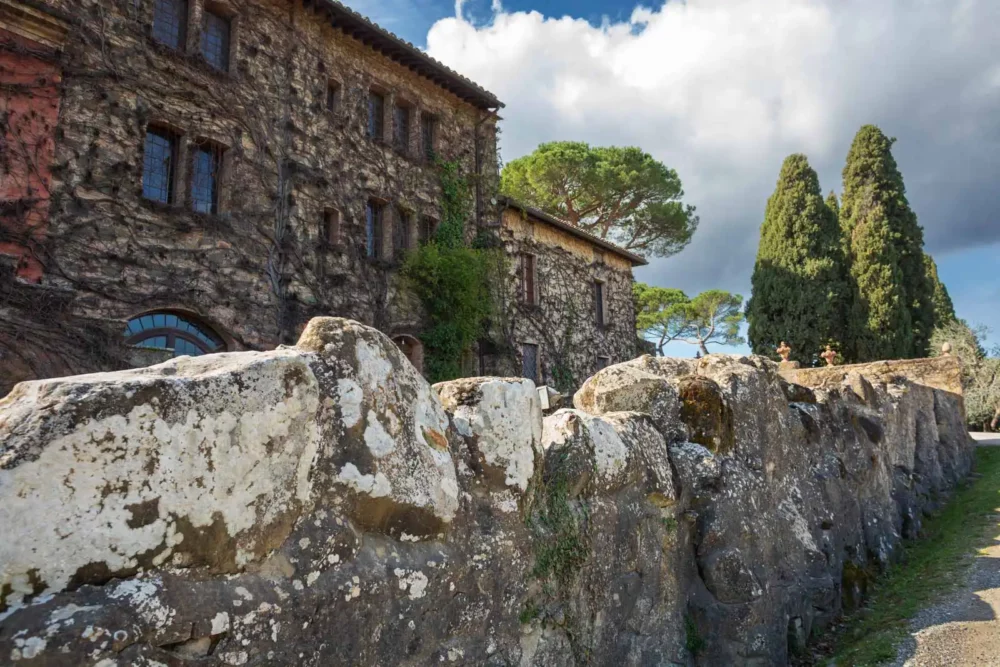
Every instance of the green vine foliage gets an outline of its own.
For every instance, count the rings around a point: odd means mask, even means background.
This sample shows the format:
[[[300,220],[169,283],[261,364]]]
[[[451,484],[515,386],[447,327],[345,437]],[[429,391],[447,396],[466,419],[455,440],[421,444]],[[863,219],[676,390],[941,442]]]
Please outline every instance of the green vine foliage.
[[[402,274],[424,307],[429,325],[421,336],[425,349],[425,372],[431,383],[462,377],[462,360],[482,332],[491,310],[487,278],[487,265],[484,255],[487,251],[467,246],[464,241],[465,224],[471,201],[470,187],[467,179],[460,174],[457,163],[438,161],[442,194],[442,217],[433,240],[409,254],[403,267]]]

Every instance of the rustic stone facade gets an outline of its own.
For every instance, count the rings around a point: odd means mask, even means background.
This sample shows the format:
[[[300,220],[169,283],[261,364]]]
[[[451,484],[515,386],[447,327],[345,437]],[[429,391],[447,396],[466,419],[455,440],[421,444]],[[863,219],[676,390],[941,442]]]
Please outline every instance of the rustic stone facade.
[[[420,328],[420,308],[398,288],[395,269],[404,249],[418,243],[440,216],[441,185],[429,153],[458,166],[473,188],[469,233],[490,214],[485,203],[496,186],[496,98],[341,5],[327,0],[100,0],[2,0],[11,22],[21,22],[29,10],[68,27],[64,46],[50,51],[38,74],[17,82],[19,100],[38,99],[55,88],[59,114],[49,155],[24,151],[16,159],[51,176],[51,184],[35,193],[47,220],[5,219],[0,229],[0,287],[9,296],[0,307],[0,396],[18,380],[127,365],[128,359],[100,347],[101,337],[119,338],[128,319],[153,311],[168,311],[197,323],[220,349],[267,349],[293,340],[311,316],[335,314],[354,318],[413,343]],[[9,69],[32,54],[21,38],[3,40],[0,63]],[[163,28],[163,6],[179,7],[173,33]],[[5,114],[4,134],[7,147],[17,146],[16,127]],[[160,182],[149,181],[150,161],[158,169],[170,159]],[[34,285],[12,280],[30,264]],[[67,332],[97,331],[83,342]],[[8,91],[4,109],[14,108]]]
[[[508,339],[520,366],[512,370],[500,367],[486,354],[483,373],[514,373],[571,393],[588,377],[605,366],[637,357],[634,301],[632,297],[632,267],[646,263],[643,259],[542,212],[504,199],[500,215],[499,234],[509,260],[512,289],[506,300],[508,317],[507,330],[501,337]]]

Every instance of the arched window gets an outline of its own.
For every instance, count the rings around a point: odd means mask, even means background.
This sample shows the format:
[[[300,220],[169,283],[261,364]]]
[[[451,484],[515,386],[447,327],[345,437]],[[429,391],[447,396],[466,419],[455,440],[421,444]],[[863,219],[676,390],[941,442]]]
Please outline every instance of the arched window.
[[[173,356],[197,356],[226,350],[224,341],[209,328],[189,316],[180,313],[164,311],[143,314],[128,321],[125,332],[126,344],[141,347],[173,351]]]

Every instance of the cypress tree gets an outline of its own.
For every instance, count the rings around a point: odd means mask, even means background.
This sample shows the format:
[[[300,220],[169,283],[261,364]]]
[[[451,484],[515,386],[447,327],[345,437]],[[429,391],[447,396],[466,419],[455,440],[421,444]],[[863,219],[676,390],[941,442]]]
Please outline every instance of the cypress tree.
[[[835,192],[831,190],[827,196],[825,202],[827,206],[834,215],[835,219],[839,220],[840,210],[840,204]]]
[[[906,199],[903,179],[890,150],[895,140],[886,137],[877,126],[867,125],[862,127],[854,138],[843,173],[844,188],[840,212],[840,221],[854,289],[854,298],[848,319],[849,335],[845,351],[848,358],[859,361],[893,358],[905,358],[926,355],[934,318],[931,287],[924,262],[922,230]]]
[[[747,307],[750,345],[755,353],[773,356],[775,349],[783,340],[792,348],[791,357],[807,366],[815,364],[823,346],[828,343],[839,343],[843,334],[842,328],[845,293],[839,226],[835,215],[823,200],[817,175],[804,155],[794,154],[785,159],[775,189],[767,204],[752,281],[752,295]]]
[[[935,262],[930,255],[924,255],[927,279],[931,286],[933,312],[934,316],[934,327],[935,329],[957,320],[953,304],[945,285],[940,280]],[[935,352],[930,349],[930,353]]]

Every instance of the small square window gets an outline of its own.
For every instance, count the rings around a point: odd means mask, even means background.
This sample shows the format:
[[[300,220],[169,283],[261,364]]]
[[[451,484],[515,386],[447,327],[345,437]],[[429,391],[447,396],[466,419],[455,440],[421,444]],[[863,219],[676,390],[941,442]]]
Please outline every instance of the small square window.
[[[143,196],[147,199],[167,204],[171,203],[173,199],[174,183],[174,175],[177,153],[177,137],[172,133],[162,129],[148,128],[144,146],[142,187],[143,185]]]
[[[203,19],[201,41],[201,51],[207,62],[215,68],[221,71],[228,71],[228,67],[230,43],[230,23],[229,19],[207,9],[203,12]]]
[[[603,369],[610,365],[610,358],[606,356],[597,356],[596,361],[596,366],[598,371]]]
[[[405,152],[409,150],[410,134],[410,123],[411,111],[409,107],[402,105],[396,105],[393,110],[393,142],[396,149]]]
[[[193,210],[200,213],[213,214],[218,213],[219,189],[219,180],[222,152],[218,147],[207,144],[202,144],[195,147],[192,155],[191,202]]]
[[[185,45],[187,16],[187,0],[155,0],[154,5],[152,29],[152,35],[154,39],[174,49],[183,50]]]
[[[384,256],[383,245],[383,218],[384,206],[380,203],[374,200],[369,200],[366,204],[366,241],[367,257],[374,259],[382,259]]]
[[[385,101],[384,96],[379,93],[374,91],[370,91],[368,101],[368,118],[367,133],[369,138],[376,139],[382,139],[384,136],[384,119]]]

